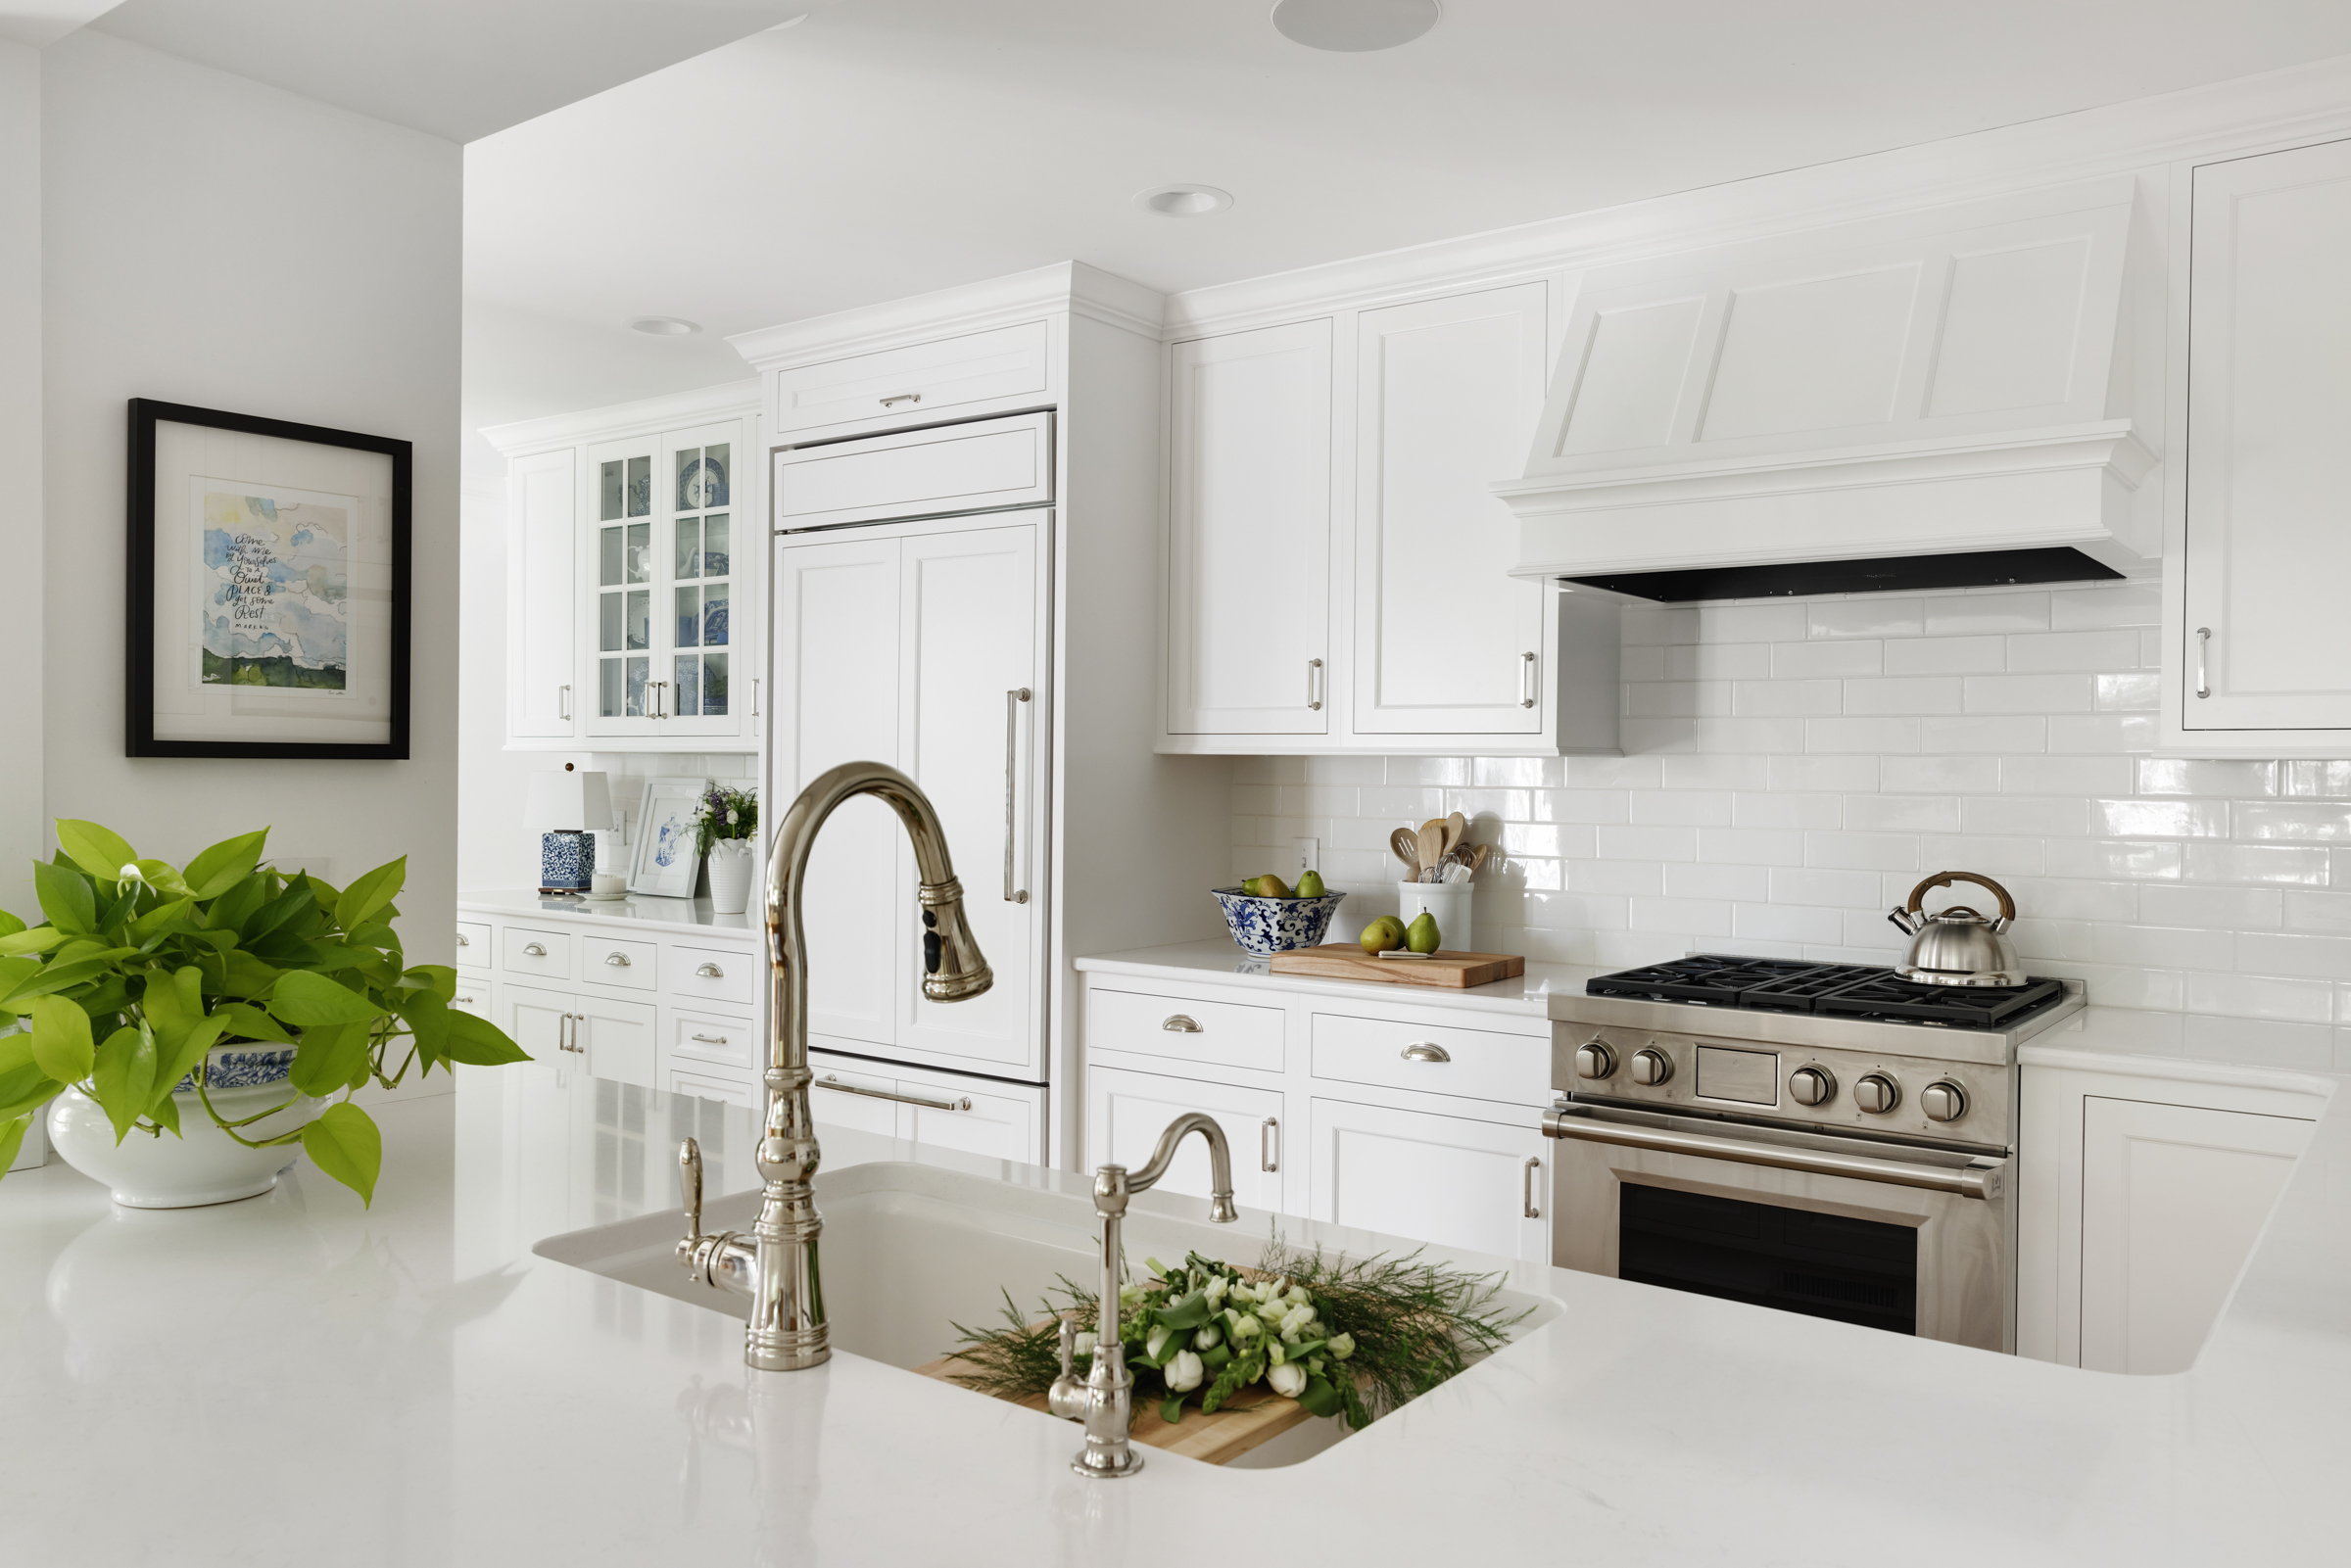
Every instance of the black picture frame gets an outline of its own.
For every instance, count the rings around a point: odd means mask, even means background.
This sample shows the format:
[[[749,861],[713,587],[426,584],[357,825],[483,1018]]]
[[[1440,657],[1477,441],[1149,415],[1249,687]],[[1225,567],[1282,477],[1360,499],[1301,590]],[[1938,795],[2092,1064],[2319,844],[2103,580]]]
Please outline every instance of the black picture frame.
[[[125,659],[126,755],[132,757],[408,761],[410,743],[413,447],[409,441],[147,399],[128,400]],[[381,743],[158,739],[155,722],[156,539],[157,425],[165,421],[383,454],[392,464],[390,518],[392,586],[388,709],[389,738]]]

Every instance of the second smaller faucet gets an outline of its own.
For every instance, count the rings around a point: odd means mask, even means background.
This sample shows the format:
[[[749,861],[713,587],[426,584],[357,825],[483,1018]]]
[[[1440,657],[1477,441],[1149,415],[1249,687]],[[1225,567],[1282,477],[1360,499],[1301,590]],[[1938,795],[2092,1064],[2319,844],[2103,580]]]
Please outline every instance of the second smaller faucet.
[[[1211,1165],[1212,1221],[1228,1224],[1236,1220],[1227,1142],[1220,1125],[1206,1114],[1189,1113],[1175,1119],[1162,1135],[1148,1164],[1135,1172],[1114,1164],[1097,1168],[1093,1186],[1094,1207],[1101,1222],[1099,1314],[1091,1369],[1082,1381],[1073,1373],[1074,1327],[1065,1317],[1061,1335],[1061,1373],[1048,1392],[1048,1407],[1054,1415],[1085,1422],[1085,1445],[1071,1466],[1081,1475],[1112,1478],[1133,1475],[1144,1463],[1129,1442],[1132,1377],[1126,1367],[1121,1333],[1122,1222],[1131,1194],[1150,1189],[1165,1176],[1183,1137],[1197,1130],[1208,1142]]]

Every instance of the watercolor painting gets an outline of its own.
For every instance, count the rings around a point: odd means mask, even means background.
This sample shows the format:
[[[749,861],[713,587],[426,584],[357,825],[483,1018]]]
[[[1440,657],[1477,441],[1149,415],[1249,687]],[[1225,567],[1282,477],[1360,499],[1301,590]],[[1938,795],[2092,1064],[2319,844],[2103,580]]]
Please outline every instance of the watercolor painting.
[[[340,694],[348,689],[353,537],[357,499],[316,497],[304,493],[266,493],[200,478],[194,483],[200,558],[197,576],[202,626],[197,680],[200,685],[290,688]]]

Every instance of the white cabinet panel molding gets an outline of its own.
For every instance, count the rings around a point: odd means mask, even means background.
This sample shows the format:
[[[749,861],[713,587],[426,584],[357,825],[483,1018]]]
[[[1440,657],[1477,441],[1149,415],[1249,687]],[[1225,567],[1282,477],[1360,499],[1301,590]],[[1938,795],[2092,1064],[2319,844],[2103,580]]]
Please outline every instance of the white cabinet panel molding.
[[[1284,1173],[1292,1159],[1284,1095],[1280,1091],[1094,1066],[1086,1071],[1085,1169],[1116,1162],[1135,1169],[1147,1164],[1168,1124],[1191,1111],[1206,1114],[1217,1121],[1228,1144],[1236,1204],[1261,1225],[1264,1213],[1285,1212]],[[1210,1166],[1205,1142],[1191,1137],[1179,1147],[1161,1189],[1205,1198],[1211,1193]]]

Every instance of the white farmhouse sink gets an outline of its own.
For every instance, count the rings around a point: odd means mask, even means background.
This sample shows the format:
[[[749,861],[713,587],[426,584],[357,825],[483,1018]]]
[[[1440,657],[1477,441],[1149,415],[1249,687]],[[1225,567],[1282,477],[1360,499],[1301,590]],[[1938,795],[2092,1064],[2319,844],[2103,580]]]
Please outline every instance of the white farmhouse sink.
[[[1069,1192],[1023,1185],[925,1164],[881,1161],[819,1173],[814,1184],[824,1223],[819,1256],[833,1349],[909,1370],[955,1348],[955,1322],[975,1328],[1001,1323],[1005,1291],[1030,1321],[1061,1275],[1090,1285],[1097,1276],[1097,1231],[1090,1202],[1073,1175]],[[533,1249],[540,1256],[714,1311],[744,1318],[747,1302],[691,1279],[674,1258],[683,1219],[668,1212],[554,1236]],[[1246,1209],[1235,1225],[1210,1224],[1201,1200],[1148,1193],[1134,1198],[1124,1226],[1130,1276],[1140,1277],[1146,1257],[1176,1262],[1190,1250],[1240,1263],[1255,1263],[1276,1220]],[[1342,1256],[1405,1255],[1419,1245],[1285,1218],[1277,1222],[1293,1246],[1320,1242]],[[1336,1418],[1297,1429],[1239,1461],[1249,1467],[1295,1462],[1332,1445],[1346,1430]],[[1527,1312],[1510,1332],[1514,1340],[1561,1313],[1557,1299],[1507,1287],[1497,1300],[1505,1312]],[[754,1190],[709,1201],[702,1221],[709,1232],[750,1227],[760,1199]],[[1481,1273],[1510,1269],[1510,1261],[1429,1248],[1430,1260]],[[1031,1171],[1046,1181],[1059,1183],[1053,1172]]]

